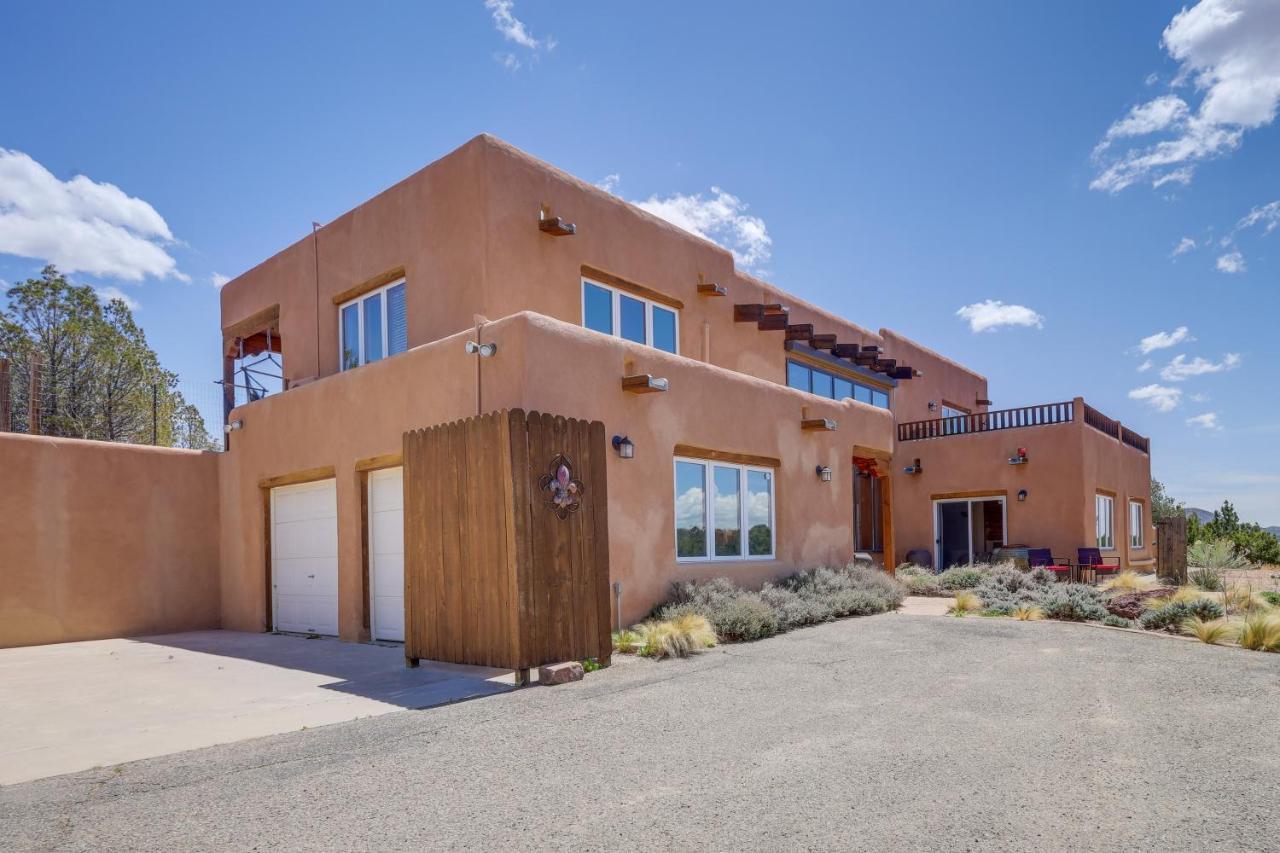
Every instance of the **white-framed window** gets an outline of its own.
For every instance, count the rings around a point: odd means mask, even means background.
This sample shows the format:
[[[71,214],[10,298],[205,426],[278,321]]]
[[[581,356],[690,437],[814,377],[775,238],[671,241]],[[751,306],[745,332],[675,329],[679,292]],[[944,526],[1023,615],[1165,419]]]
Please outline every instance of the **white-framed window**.
[[[588,279],[582,278],[582,323],[587,328],[672,353],[678,353],[678,311],[674,308]]]
[[[405,308],[405,281],[401,279],[342,304],[339,308],[339,340],[340,370],[346,370],[407,350],[407,326]]]
[[[675,539],[677,560],[681,562],[727,560],[772,559],[775,553],[775,478],[773,469],[696,459],[676,458],[674,462],[675,484]]]
[[[1095,494],[1096,530],[1097,548],[1102,549],[1115,549],[1114,532],[1114,498],[1104,494]]]
[[[1138,549],[1142,548],[1144,543],[1144,510],[1143,503],[1138,500],[1129,500],[1129,543],[1131,548]]]
[[[967,416],[971,413],[943,403],[941,407],[941,416],[944,420],[943,425],[943,434],[960,434],[967,431]]]

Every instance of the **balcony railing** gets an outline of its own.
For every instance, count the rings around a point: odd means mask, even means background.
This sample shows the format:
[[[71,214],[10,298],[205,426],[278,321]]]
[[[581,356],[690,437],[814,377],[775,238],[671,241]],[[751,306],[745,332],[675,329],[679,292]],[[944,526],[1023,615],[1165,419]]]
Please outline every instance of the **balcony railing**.
[[[1051,403],[928,420],[899,423],[898,428],[898,441],[921,440],[948,436],[1063,423],[1072,421],[1074,416],[1074,403],[1069,402]]]
[[[898,427],[898,440],[902,442],[937,438],[974,433],[1066,423],[1075,420],[1075,402],[1060,402],[935,419],[900,423]],[[1129,429],[1086,404],[1082,404],[1084,422],[1089,426],[1143,453],[1149,454],[1149,439]]]

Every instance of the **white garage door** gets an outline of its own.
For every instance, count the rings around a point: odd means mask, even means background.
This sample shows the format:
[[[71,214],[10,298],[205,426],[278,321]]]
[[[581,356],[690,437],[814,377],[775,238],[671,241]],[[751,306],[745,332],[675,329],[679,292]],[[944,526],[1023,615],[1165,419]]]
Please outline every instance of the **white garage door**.
[[[333,635],[338,634],[338,567],[336,481],[332,479],[273,489],[271,495],[272,539],[273,622],[276,630]]]
[[[369,476],[368,522],[369,538],[372,632],[374,639],[404,641],[404,536],[403,507],[403,469],[398,467],[371,472]]]

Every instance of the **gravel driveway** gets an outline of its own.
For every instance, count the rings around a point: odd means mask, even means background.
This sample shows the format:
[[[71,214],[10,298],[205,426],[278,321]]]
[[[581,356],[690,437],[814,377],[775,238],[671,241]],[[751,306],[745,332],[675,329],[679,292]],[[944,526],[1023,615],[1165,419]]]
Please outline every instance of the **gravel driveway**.
[[[754,644],[725,647],[687,662],[624,661],[576,685],[520,691],[422,712],[403,712],[0,789],[0,849],[379,849],[424,848],[723,849],[1174,849],[1275,850],[1280,844],[1280,755],[1275,744],[1276,709],[1280,707],[1280,657],[1073,625],[889,614],[827,625]]]

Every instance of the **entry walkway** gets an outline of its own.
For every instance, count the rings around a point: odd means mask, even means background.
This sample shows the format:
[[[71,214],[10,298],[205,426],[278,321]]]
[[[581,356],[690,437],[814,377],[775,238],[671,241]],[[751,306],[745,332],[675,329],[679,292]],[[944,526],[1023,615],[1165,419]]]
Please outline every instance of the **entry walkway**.
[[[204,631],[151,637],[83,642],[0,650],[0,785],[269,735],[301,730],[411,708],[427,708],[514,689],[510,671],[425,662],[417,669],[407,669],[401,646],[346,643],[333,639],[223,631]]]

